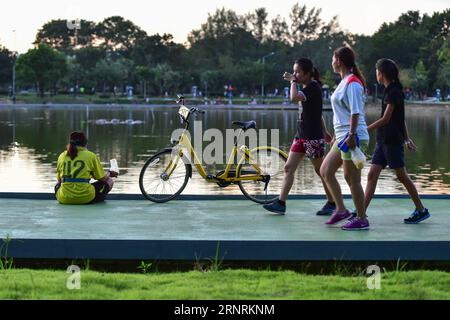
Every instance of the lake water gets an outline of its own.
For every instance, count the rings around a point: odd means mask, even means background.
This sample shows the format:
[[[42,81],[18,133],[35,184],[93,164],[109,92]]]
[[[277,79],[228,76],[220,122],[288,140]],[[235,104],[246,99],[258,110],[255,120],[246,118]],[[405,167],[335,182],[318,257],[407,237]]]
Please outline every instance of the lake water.
[[[82,130],[88,133],[89,141],[89,149],[99,154],[105,168],[109,168],[109,159],[116,158],[121,169],[121,174],[114,187],[113,193],[140,193],[138,183],[139,174],[145,160],[161,148],[168,146],[172,130],[181,127],[176,108],[166,106],[160,107],[143,107],[99,106],[82,108],[34,107],[10,107],[0,107],[0,188],[0,192],[52,192],[56,179],[56,163],[58,156],[65,148],[69,133],[74,130]],[[418,147],[417,153],[406,152],[407,168],[421,194],[450,194],[450,106],[423,106],[409,106],[406,113],[409,130]],[[231,127],[231,122],[235,120],[256,120],[260,129],[279,129],[279,139],[282,150],[288,151],[296,129],[296,120],[299,114],[294,110],[258,110],[238,109],[228,109],[211,106],[205,108],[206,114],[201,117],[203,130],[215,127],[222,132]],[[296,173],[297,177],[292,192],[298,194],[323,194],[321,183],[309,162],[305,159]],[[183,194],[240,194],[239,187],[233,186],[223,189],[214,184],[207,184],[194,169],[193,177]],[[390,170],[384,170],[379,182],[377,192],[385,194],[402,194],[406,192]],[[367,121],[370,123],[379,117],[380,107],[368,104],[367,109]],[[332,131],[332,111],[325,111],[324,115],[328,128]],[[341,171],[337,173],[345,194],[349,192]],[[207,167],[208,173],[213,174],[223,166],[211,165]],[[372,135],[369,154],[373,151],[375,137]],[[365,184],[368,166],[363,169],[363,183]]]

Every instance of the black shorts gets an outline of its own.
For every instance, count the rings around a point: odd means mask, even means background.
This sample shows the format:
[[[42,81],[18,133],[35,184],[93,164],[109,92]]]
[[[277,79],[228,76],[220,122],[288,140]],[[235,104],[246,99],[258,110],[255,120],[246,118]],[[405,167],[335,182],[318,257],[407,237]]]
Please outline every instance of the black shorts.
[[[91,204],[105,201],[106,197],[106,195],[110,192],[110,188],[108,184],[106,182],[102,181],[97,181],[94,183],[92,183],[93,188],[94,186],[95,192],[95,198],[89,203]],[[56,195],[57,192],[61,186],[61,182],[58,182],[55,186],[54,190]]]
[[[372,164],[381,166],[384,168],[388,165],[390,169],[396,169],[401,168],[405,166],[404,157],[404,148],[403,144],[384,144],[376,143],[375,150],[372,159]]]

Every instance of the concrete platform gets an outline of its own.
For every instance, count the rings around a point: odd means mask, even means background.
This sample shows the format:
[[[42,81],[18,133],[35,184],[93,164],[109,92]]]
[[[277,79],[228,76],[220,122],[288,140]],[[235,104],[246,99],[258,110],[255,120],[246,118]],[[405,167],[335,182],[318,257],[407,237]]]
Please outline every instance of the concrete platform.
[[[63,259],[72,258],[125,260],[130,259],[189,260],[219,258],[226,260],[286,260],[419,260],[450,261],[450,198],[443,196],[428,196],[424,201],[432,215],[431,219],[417,225],[405,225],[402,220],[409,215],[413,207],[410,199],[400,196],[375,198],[368,212],[372,230],[363,232],[346,232],[337,227],[327,227],[323,224],[327,218],[315,216],[315,212],[322,206],[324,200],[316,196],[298,196],[288,202],[287,216],[271,216],[259,205],[238,197],[218,197],[202,200],[187,196],[184,200],[178,200],[164,204],[156,204],[143,200],[110,200],[103,204],[83,206],[63,206],[50,199],[51,195],[32,195],[25,199],[13,199],[14,195],[0,195],[0,238],[12,237],[8,255],[17,258],[32,258]],[[116,199],[139,199],[140,196],[115,196]],[[352,208],[351,200],[347,199],[348,207]]]

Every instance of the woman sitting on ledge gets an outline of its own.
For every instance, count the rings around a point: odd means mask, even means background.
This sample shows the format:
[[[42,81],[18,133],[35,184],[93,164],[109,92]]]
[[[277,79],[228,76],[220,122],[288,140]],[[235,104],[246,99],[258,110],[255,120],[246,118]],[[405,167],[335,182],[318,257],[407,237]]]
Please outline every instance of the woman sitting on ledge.
[[[86,149],[87,142],[88,142],[83,132],[74,132],[70,134],[70,141],[66,150],[59,156],[57,164],[57,176],[58,182],[55,188],[56,199],[62,204],[87,204],[101,202],[105,200],[106,196],[112,189],[114,182],[113,177],[118,177],[118,172],[109,171],[105,174],[97,155]],[[90,183],[91,178],[98,181]]]

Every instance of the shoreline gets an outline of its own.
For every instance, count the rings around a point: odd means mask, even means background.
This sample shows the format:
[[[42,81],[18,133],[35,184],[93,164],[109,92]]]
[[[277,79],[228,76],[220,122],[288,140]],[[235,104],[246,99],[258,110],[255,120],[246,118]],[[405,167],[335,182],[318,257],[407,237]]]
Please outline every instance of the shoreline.
[[[180,106],[176,104],[83,104],[49,103],[45,104],[41,103],[18,103],[14,104],[10,103],[6,104],[4,103],[0,103],[0,108],[9,108],[13,107],[20,108],[81,108],[85,109],[87,107],[95,109],[96,108],[103,108],[126,109],[131,108],[135,109],[172,108],[174,109]],[[257,105],[235,104],[231,105],[225,104],[210,105],[192,104],[188,104],[188,106],[195,106],[204,109],[214,109],[221,110],[225,109],[248,110],[290,110],[297,111],[299,106],[292,104],[285,105],[281,104],[261,105]],[[331,110],[331,105],[324,105],[324,110]]]
[[[13,107],[20,108],[87,108],[85,107],[93,108],[109,108],[126,109],[131,108],[135,109],[162,108],[176,108],[179,106],[175,104],[114,104],[70,103],[15,103],[17,104],[0,102],[0,108],[9,108]],[[208,109],[213,109],[260,110],[298,110],[298,106],[291,104],[258,104],[254,105],[242,104],[235,104],[231,105],[225,104],[210,105],[194,104],[190,105]],[[412,107],[425,107],[423,106],[431,107],[450,108],[450,101],[442,102],[431,102],[411,101],[407,101],[405,105]],[[324,103],[324,111],[331,111],[331,104],[328,103]],[[372,107],[375,103],[378,106],[380,102],[374,102],[370,101],[365,104]]]

